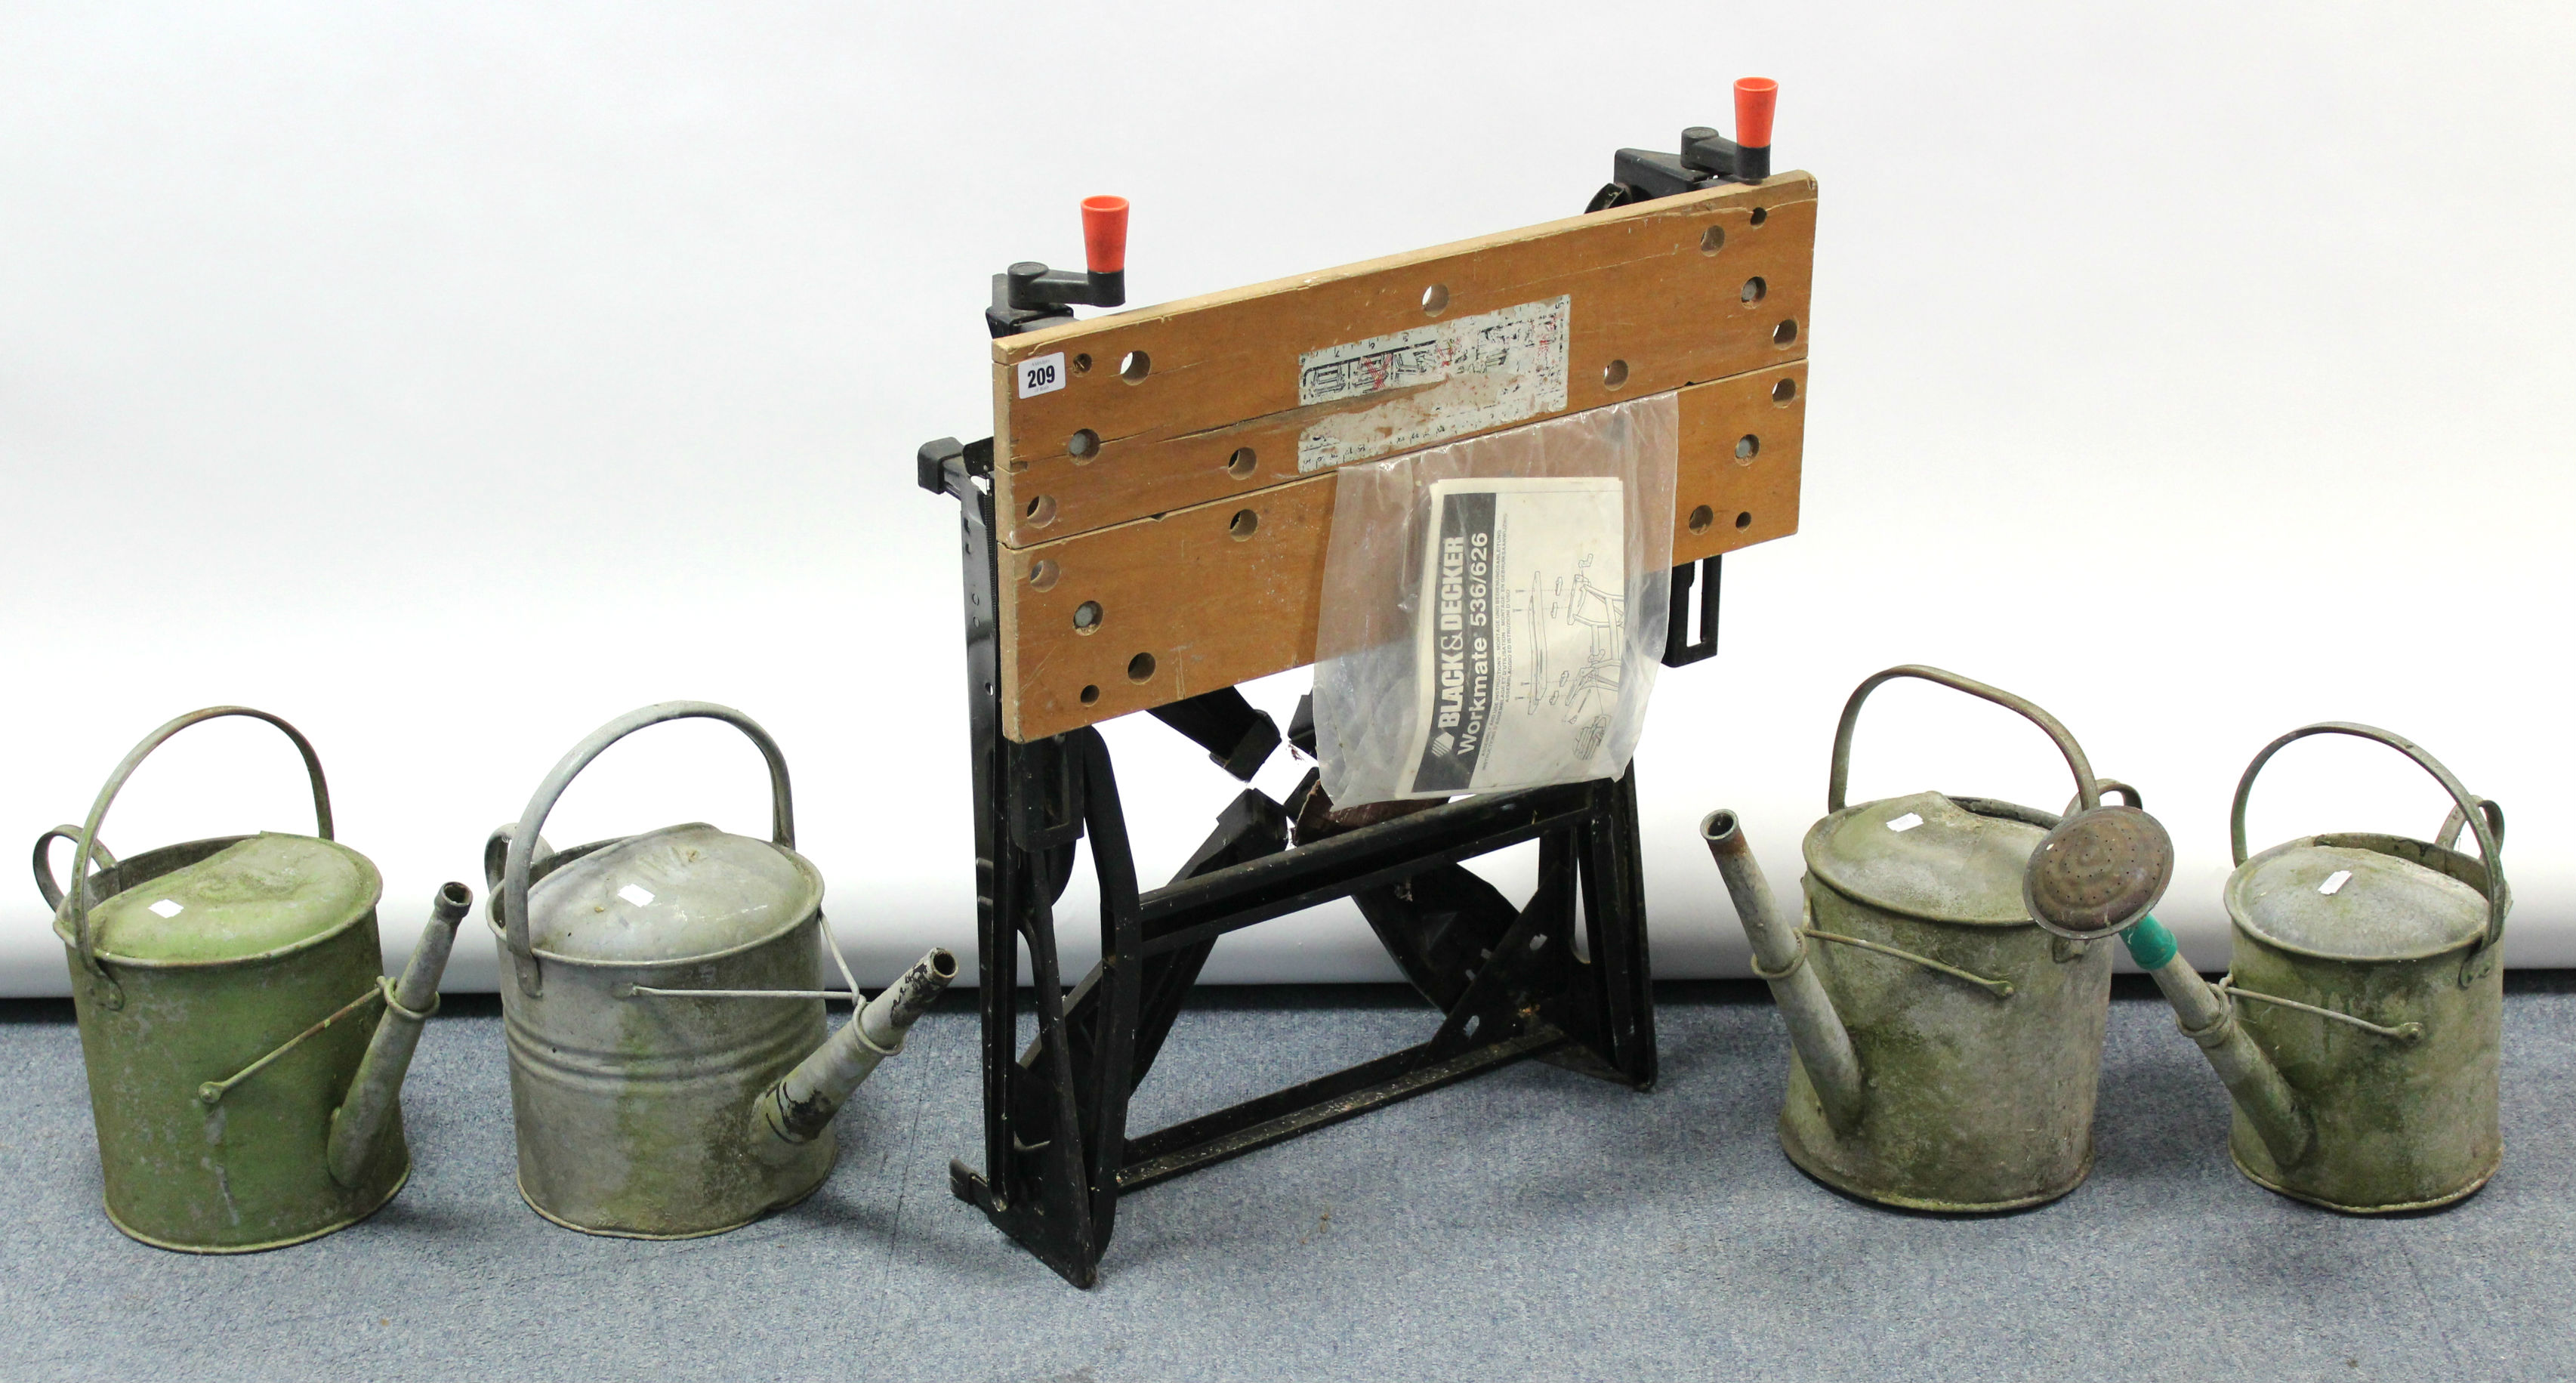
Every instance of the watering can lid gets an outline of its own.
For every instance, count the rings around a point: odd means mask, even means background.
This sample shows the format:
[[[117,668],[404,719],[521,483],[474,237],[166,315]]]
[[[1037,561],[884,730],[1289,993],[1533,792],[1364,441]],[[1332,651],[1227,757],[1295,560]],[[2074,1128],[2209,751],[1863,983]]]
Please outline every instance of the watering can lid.
[[[2032,854],[2048,830],[2030,821],[1974,811],[1939,792],[1928,792],[1853,805],[1816,823],[1803,842],[1804,857],[1812,874],[1848,897],[1891,912],[1945,922],[1985,925],[2029,925],[2022,884]]]
[[[535,883],[529,895],[529,938],[534,950],[557,957],[608,962],[658,962],[711,956],[768,940],[816,915],[824,889],[818,869],[791,849],[766,841],[728,833],[701,822],[642,833],[577,858]]]
[[[2392,837],[2304,837],[2256,855],[2234,871],[2225,890],[2228,909],[2235,921],[2259,938],[2300,953],[2347,960],[2423,959],[2466,945],[2487,933],[2489,903],[2479,887],[2385,849],[2347,843],[2367,840],[2424,852],[2437,848]],[[2474,860],[2459,861],[2474,871]]]
[[[336,842],[295,834],[263,833],[243,839],[195,863],[129,887],[92,909],[91,918],[100,953],[147,963],[225,962],[276,953],[338,931],[373,910],[382,892],[381,875],[367,858]]]

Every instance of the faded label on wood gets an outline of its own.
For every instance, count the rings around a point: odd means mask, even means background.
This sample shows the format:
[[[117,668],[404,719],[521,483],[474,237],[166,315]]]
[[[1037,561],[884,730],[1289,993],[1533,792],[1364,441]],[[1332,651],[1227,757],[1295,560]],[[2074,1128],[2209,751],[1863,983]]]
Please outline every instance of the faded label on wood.
[[[1300,356],[1299,403],[1308,407],[1387,394],[1386,400],[1371,407],[1327,416],[1307,426],[1299,435],[1298,470],[1308,472],[1424,447],[1455,436],[1506,426],[1567,407],[1570,294],[1547,299],[1308,352]]]

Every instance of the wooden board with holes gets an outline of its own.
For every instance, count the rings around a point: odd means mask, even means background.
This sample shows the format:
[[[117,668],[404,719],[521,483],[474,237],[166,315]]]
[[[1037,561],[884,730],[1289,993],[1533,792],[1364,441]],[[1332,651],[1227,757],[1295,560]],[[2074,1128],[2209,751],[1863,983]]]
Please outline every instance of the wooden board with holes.
[[[1334,506],[1333,475],[1329,473],[999,554],[1002,617],[1001,666],[1005,734],[1024,742],[1311,663]],[[1682,389],[1673,560],[1685,563],[1794,533],[1798,523],[1806,368],[1802,360]]]
[[[1374,458],[1805,359],[1816,202],[1813,176],[1791,171],[1762,182],[1684,194],[1348,267],[1068,324],[994,341],[996,515],[1003,545],[1017,549],[1291,483],[1341,462]]]

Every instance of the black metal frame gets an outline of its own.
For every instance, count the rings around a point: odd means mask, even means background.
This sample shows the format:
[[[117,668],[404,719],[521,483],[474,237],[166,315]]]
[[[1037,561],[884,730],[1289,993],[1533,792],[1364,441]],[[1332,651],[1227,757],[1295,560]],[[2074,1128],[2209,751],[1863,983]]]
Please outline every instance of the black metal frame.
[[[1656,1054],[1632,777],[1467,798],[1357,826],[1330,821],[1311,774],[1287,807],[1247,788],[1221,813],[1215,830],[1168,886],[1139,889],[1107,745],[1091,727],[1021,744],[1002,735],[989,444],[925,446],[921,474],[962,506],[975,804],[987,1171],[951,1164],[952,1190],[1074,1284],[1093,1285],[1122,1194],[1532,1055],[1644,1090],[1656,1079]],[[1407,976],[1445,1015],[1429,1041],[1347,1070],[1136,1138],[1127,1133],[1127,1108],[1216,941],[1226,933],[1346,896],[1353,899]],[[1248,780],[1279,739],[1275,725],[1230,688],[1156,711]],[[1099,889],[1102,961],[1068,993],[1059,971],[1054,912],[1087,836]],[[1459,862],[1533,840],[1540,846],[1538,888],[1519,909]],[[1022,1004],[1035,1008],[1038,1040],[1019,1047]],[[1019,943],[1029,946],[1031,989],[1019,991]]]
[[[918,483],[960,504],[973,759],[986,1171],[951,1162],[951,1189],[1073,1284],[1094,1285],[1123,1194],[1531,1056],[1644,1090],[1656,1080],[1657,1060],[1633,771],[1617,779],[1335,813],[1312,772],[1285,805],[1247,787],[1219,816],[1215,830],[1168,885],[1140,889],[1106,742],[1090,727],[1020,744],[1002,734],[992,442],[939,439],[919,450]],[[1351,898],[1407,977],[1444,1017],[1428,1041],[1357,1066],[1138,1137],[1128,1135],[1128,1108],[1215,944],[1224,934],[1340,898]],[[1152,710],[1246,783],[1282,741],[1277,725],[1230,687]],[[1720,559],[1674,567],[1665,664],[1678,667],[1716,652]],[[1068,992],[1060,974],[1054,914],[1086,837],[1098,885],[1102,960]],[[1714,131],[1686,131],[1685,160],[1622,149],[1604,206],[1665,194],[1711,180]],[[1027,263],[997,278],[987,326],[998,337],[1069,319],[1076,284],[1038,302],[1042,266]],[[1530,841],[1539,845],[1538,885],[1519,908],[1460,862]],[[1312,725],[1302,704],[1287,739],[1312,754]],[[1022,1004],[1035,1008],[1037,1040],[1020,1046]],[[1029,993],[1019,991],[1020,944],[1030,955]],[[1641,175],[1673,164],[1662,183]]]

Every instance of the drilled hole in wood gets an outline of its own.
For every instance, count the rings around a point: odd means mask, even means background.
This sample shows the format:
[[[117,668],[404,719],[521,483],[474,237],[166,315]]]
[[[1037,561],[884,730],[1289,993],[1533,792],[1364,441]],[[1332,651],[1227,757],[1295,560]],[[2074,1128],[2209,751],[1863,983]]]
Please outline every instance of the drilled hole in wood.
[[[1421,298],[1421,305],[1424,312],[1430,315],[1437,315],[1446,309],[1450,300],[1449,291],[1444,284],[1435,283],[1425,289]]]
[[[1795,319],[1786,319],[1776,325],[1772,337],[1775,345],[1782,346],[1790,345],[1797,339],[1798,327]]]
[[[1052,523],[1057,513],[1057,504],[1052,496],[1042,495],[1033,498],[1026,504],[1024,515],[1030,526],[1044,527]]]
[[[1775,404],[1785,404],[1796,398],[1797,388],[1795,380],[1783,379],[1775,384],[1771,392],[1771,397]]]
[[[1740,290],[1740,299],[1743,303],[1750,304],[1761,300],[1767,294],[1767,286],[1764,280],[1758,276],[1746,280]]]
[[[1759,227],[1767,221],[1767,208],[1756,207],[1751,211],[1749,221],[1752,226]]]
[[[1150,373],[1151,364],[1149,355],[1142,351],[1131,351],[1122,356],[1119,368],[1120,377],[1130,383],[1142,381]]]
[[[1079,700],[1086,706],[1096,704],[1100,696],[1100,688],[1096,685],[1084,685],[1079,694]]]
[[[1072,623],[1077,632],[1087,634],[1097,631],[1102,619],[1102,608],[1097,601],[1084,601],[1073,612]]]
[[[1735,520],[1735,527],[1740,530],[1749,528],[1752,522],[1753,516],[1748,512],[1739,512]]]
[[[1710,506],[1700,505],[1693,509],[1688,518],[1688,527],[1693,534],[1704,534],[1714,523],[1714,513]]]
[[[1627,380],[1629,371],[1627,362],[1623,359],[1614,359],[1606,365],[1603,374],[1603,383],[1606,388],[1617,389],[1624,385]]]
[[[1257,458],[1254,449],[1250,447],[1238,447],[1231,453],[1225,467],[1230,475],[1238,479],[1249,478],[1255,473]]]
[[[1760,443],[1758,436],[1751,434],[1746,434],[1738,439],[1734,447],[1734,455],[1740,461],[1748,461],[1758,454]]]
[[[1061,576],[1058,564],[1052,559],[1038,559],[1030,569],[1028,579],[1033,589],[1040,591],[1052,589]]]
[[[1142,683],[1152,679],[1156,668],[1156,661],[1150,652],[1139,652],[1128,662],[1127,675],[1131,682]]]
[[[1244,509],[1236,512],[1232,517],[1228,530],[1231,537],[1237,541],[1248,540],[1257,530],[1259,522],[1257,513],[1251,509]]]
[[[1078,464],[1089,460],[1098,453],[1099,439],[1096,431],[1086,428],[1075,431],[1068,439],[1066,446],[1067,452]]]
[[[1714,255],[1723,248],[1725,235],[1722,227],[1712,226],[1704,230],[1700,243],[1700,251],[1706,255]]]
[[[1072,360],[1072,371],[1078,375],[1087,374],[1092,365],[1092,358],[1086,353],[1077,353]]]

